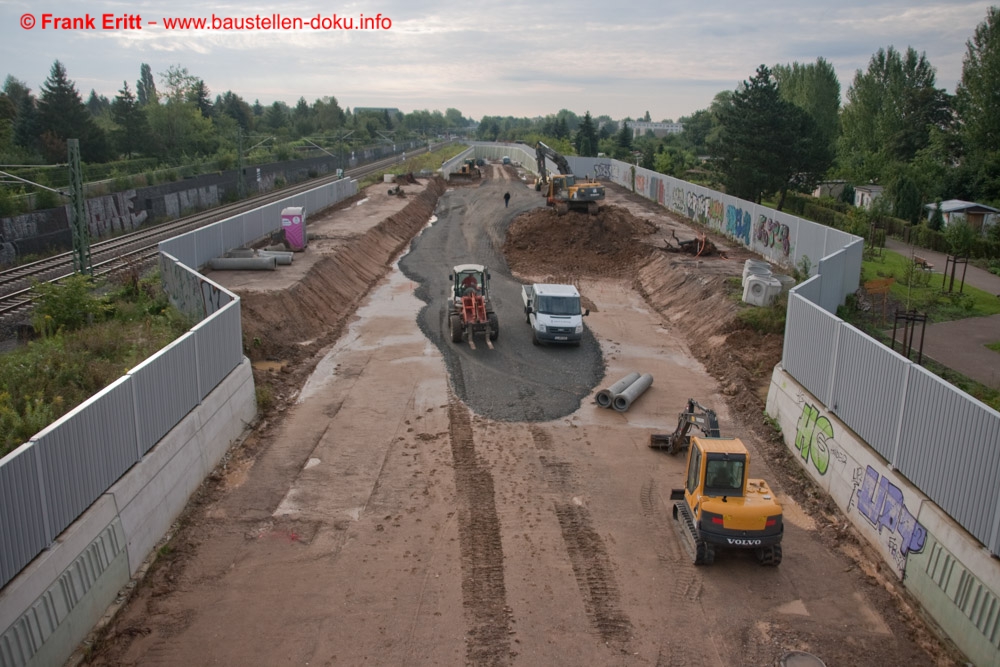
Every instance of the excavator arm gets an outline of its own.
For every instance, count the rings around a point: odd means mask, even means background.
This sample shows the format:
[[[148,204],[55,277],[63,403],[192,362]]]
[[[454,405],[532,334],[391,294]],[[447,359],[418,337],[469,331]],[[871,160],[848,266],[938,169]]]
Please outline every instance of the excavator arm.
[[[701,405],[693,399],[689,399],[685,411],[680,413],[677,427],[672,434],[651,434],[650,439],[650,447],[664,449],[671,454],[677,453],[689,447],[690,443],[689,433],[692,427],[697,428],[707,437],[721,438],[718,419],[715,412]]]
[[[561,174],[567,174],[571,175],[572,171],[565,157],[539,140],[536,146],[536,158],[539,174],[540,182],[545,184],[548,180],[548,170],[546,166],[546,158],[553,161],[557,166]]]

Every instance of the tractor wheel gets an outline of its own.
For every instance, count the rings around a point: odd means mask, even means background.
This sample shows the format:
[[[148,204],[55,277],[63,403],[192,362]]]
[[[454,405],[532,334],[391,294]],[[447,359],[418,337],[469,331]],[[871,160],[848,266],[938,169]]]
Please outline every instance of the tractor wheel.
[[[779,565],[782,559],[782,548],[780,544],[756,549],[756,556],[759,563],[764,566],[775,566]]]
[[[713,545],[700,539],[695,542],[696,553],[694,561],[694,565],[710,565],[714,562],[715,552]]]
[[[489,337],[491,341],[497,341],[499,334],[499,328],[498,317],[493,313],[488,314],[488,319],[490,330],[490,335]]]
[[[462,341],[463,335],[461,320],[459,316],[454,314],[449,317],[451,341],[457,343]]]
[[[562,216],[568,213],[569,209],[569,205],[566,203],[556,203],[556,212],[558,216]]]

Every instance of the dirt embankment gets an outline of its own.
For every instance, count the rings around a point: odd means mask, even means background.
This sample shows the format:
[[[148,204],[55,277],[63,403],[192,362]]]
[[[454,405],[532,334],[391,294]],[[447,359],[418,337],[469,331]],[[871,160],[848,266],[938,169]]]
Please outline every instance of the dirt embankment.
[[[322,258],[313,265],[305,278],[286,290],[269,292],[240,291],[244,350],[252,362],[279,361],[284,371],[280,376],[268,375],[266,381],[272,384],[278,379],[293,392],[311,371],[301,363],[339,337],[347,321],[373,286],[386,274],[388,262],[402,251],[432,215],[438,199],[448,186],[439,178],[431,179],[425,190],[411,199],[404,208],[368,230],[342,251]]]

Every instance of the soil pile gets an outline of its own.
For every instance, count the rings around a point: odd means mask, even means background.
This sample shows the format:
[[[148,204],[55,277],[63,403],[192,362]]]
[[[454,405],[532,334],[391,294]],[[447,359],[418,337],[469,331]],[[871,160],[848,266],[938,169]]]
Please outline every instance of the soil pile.
[[[601,277],[619,277],[632,274],[634,270],[651,252],[650,246],[638,241],[657,230],[653,223],[636,217],[627,210],[616,206],[601,206],[596,216],[573,211],[561,216],[549,208],[533,210],[516,218],[509,227],[503,250],[511,270],[515,274],[537,275],[539,271],[547,271],[554,275]]]

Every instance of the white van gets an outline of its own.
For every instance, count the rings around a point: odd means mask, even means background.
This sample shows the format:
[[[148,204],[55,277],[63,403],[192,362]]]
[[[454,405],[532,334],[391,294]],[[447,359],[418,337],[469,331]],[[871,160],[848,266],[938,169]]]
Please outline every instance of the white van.
[[[589,315],[589,310],[581,310],[580,294],[574,285],[544,284],[534,284],[522,286],[522,295],[527,322],[531,325],[533,333],[533,343],[537,345],[543,343],[563,343],[579,346],[583,332],[583,316]]]

